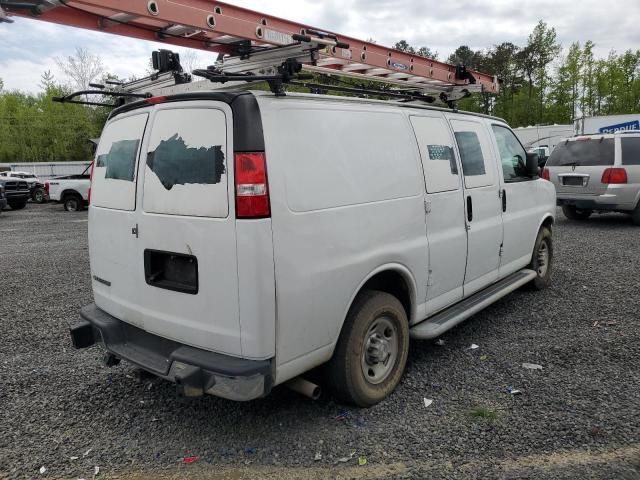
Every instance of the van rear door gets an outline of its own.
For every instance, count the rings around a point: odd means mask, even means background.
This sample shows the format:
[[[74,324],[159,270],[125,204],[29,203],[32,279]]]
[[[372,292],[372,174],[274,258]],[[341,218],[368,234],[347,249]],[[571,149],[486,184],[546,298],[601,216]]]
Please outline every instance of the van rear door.
[[[94,293],[97,306],[114,316],[154,334],[185,344],[230,355],[241,355],[239,318],[235,212],[232,199],[233,181],[228,179],[232,153],[232,111],[226,103],[213,101],[186,101],[165,103],[117,117],[106,126],[99,146],[93,181],[90,232],[92,272],[94,276]]]
[[[94,163],[92,182],[91,201],[89,212],[89,249],[93,290],[96,305],[112,315],[129,322],[139,324],[135,304],[139,287],[139,267],[136,236],[132,232],[137,223],[136,202],[138,159],[145,130],[150,114],[150,109],[145,109],[118,116],[106,125],[97,148]]]
[[[236,248],[236,225],[233,204],[233,181],[229,180],[229,170],[233,153],[232,138],[232,111],[226,103],[212,101],[191,101],[159,104],[152,115],[150,130],[143,148],[145,162],[141,168],[142,200],[138,218],[138,260],[141,275],[135,307],[145,330],[187,344],[209,350],[234,355],[241,355]]]

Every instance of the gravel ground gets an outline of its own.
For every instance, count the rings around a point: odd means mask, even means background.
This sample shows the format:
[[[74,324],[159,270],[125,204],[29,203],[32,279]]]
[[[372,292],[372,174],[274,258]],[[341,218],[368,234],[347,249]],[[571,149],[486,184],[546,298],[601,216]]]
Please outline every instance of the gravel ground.
[[[600,215],[585,223],[570,223],[559,213],[554,233],[556,254],[553,287],[543,292],[517,291],[444,336],[444,346],[429,342],[412,342],[407,373],[393,396],[367,411],[343,407],[326,398],[315,403],[279,387],[269,397],[248,403],[236,403],[211,397],[188,401],[177,398],[172,384],[136,380],[135,370],[125,363],[111,369],[102,366],[100,347],[75,352],[71,347],[66,327],[77,320],[79,307],[92,301],[88,270],[86,212],[66,213],[60,205],[28,205],[24,211],[2,211],[0,222],[0,478],[92,478],[98,465],[100,478],[150,479],[155,478],[431,478],[640,479],[640,323],[638,314],[640,283],[640,231],[623,215]],[[543,370],[526,370],[522,362],[541,364]],[[198,456],[195,464],[183,465],[184,456]],[[522,391],[518,396],[505,392],[508,385]],[[365,457],[368,464],[358,467],[358,457]],[[423,405],[424,397],[434,400],[428,408]],[[337,461],[354,454],[348,462]]]

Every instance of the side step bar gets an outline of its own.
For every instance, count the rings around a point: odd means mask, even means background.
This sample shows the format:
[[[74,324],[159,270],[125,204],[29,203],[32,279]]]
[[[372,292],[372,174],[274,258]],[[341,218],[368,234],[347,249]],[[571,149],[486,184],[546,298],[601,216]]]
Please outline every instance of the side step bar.
[[[469,297],[411,328],[410,332],[411,338],[422,339],[432,339],[437,337],[481,310],[525,284],[532,280],[536,277],[536,272],[529,269],[524,269],[514,273],[477,293]]]

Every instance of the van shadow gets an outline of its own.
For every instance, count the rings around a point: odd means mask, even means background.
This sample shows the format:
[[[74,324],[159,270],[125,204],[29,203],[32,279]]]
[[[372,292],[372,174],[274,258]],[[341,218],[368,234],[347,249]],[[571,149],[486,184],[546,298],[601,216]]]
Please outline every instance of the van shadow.
[[[574,220],[570,220],[560,215],[558,217],[558,223],[564,225],[585,228],[594,229],[609,228],[613,227],[632,228],[636,229],[640,227],[634,224],[630,215],[621,213],[605,213],[601,214],[594,214],[587,219],[578,221]]]

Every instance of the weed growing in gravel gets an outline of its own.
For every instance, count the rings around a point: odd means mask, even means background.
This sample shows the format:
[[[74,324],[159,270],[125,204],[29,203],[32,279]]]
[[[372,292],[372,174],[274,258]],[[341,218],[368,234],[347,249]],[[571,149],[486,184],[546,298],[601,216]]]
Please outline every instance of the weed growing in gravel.
[[[491,408],[482,406],[479,406],[474,408],[468,412],[469,416],[473,418],[481,418],[486,419],[492,421],[498,419],[498,413],[496,409]]]

